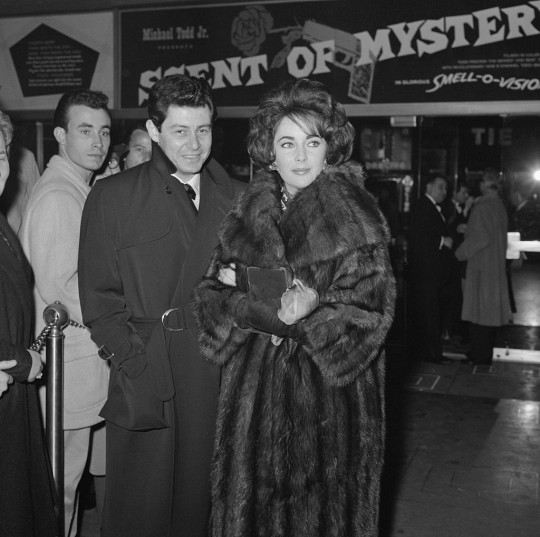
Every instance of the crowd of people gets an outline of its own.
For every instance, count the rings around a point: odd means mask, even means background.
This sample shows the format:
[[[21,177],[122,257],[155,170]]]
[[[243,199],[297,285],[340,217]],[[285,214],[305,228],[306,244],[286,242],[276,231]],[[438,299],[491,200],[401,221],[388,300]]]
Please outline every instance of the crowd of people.
[[[374,536],[378,534],[379,497],[385,437],[384,342],[394,314],[395,284],[388,253],[391,233],[374,197],[365,189],[363,167],[350,160],[355,134],[342,106],[322,84],[305,79],[287,82],[265,93],[251,123],[246,147],[257,171],[249,185],[230,177],[212,155],[212,131],[216,110],[207,81],[182,75],[170,75],[158,80],[149,93],[146,124],[133,130],[123,148],[111,146],[111,119],[106,96],[99,91],[75,90],[62,95],[55,112],[53,128],[58,150],[26,199],[18,236],[0,216],[0,410],[2,433],[0,437],[0,535],[22,537],[48,537],[77,535],[77,488],[86,465],[95,476],[102,537],[129,537]],[[65,397],[64,408],[65,498],[56,498],[44,441],[36,383],[41,381],[43,357],[29,347],[42,326],[42,308],[57,299],[66,305],[73,323],[65,329]],[[12,132],[7,115],[0,120],[0,191],[9,176],[8,153]],[[58,503],[64,503],[65,520],[57,521]]]
[[[156,82],[148,96],[146,124],[135,124],[122,144],[111,145],[111,116],[105,94],[81,88],[62,95],[54,114],[53,134],[59,148],[40,177],[33,155],[16,143],[10,117],[0,111],[0,192],[5,191],[0,219],[0,476],[0,536],[27,537],[77,536],[78,491],[85,468],[93,475],[102,537],[377,536],[385,431],[385,339],[393,320],[396,290],[389,252],[397,234],[397,219],[386,196],[373,197],[365,187],[363,166],[351,160],[355,132],[342,107],[323,84],[305,79],[286,82],[266,92],[250,122],[246,145],[255,173],[248,184],[230,177],[214,157],[212,134],[216,111],[209,83],[186,75],[169,75]],[[468,184],[458,184],[449,198],[446,177],[431,175],[410,214],[407,229],[411,357],[424,361],[444,364],[443,339],[457,340],[467,351],[467,363],[491,364],[497,328],[508,322],[513,306],[506,254],[506,234],[529,209],[527,193],[516,189],[511,220],[501,197],[502,174],[489,168],[483,174],[475,197]],[[44,357],[30,347],[44,325],[42,310],[56,300],[67,306],[72,323],[64,329],[64,498],[56,498],[43,432],[45,399]],[[59,501],[65,518],[58,521]]]

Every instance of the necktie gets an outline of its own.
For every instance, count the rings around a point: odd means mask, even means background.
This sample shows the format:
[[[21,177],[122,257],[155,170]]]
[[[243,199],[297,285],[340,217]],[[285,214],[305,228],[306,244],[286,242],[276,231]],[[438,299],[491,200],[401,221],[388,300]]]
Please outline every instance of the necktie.
[[[442,212],[442,208],[440,204],[435,204],[436,208],[438,211],[440,215],[444,222],[445,221],[446,221],[444,216]]]
[[[16,255],[15,252],[15,251],[8,239],[0,229],[0,238],[5,242],[12,252],[12,253]]]
[[[197,212],[197,208],[194,202],[196,198],[196,194],[192,186],[187,183],[183,183],[183,186],[191,201],[193,207]]]

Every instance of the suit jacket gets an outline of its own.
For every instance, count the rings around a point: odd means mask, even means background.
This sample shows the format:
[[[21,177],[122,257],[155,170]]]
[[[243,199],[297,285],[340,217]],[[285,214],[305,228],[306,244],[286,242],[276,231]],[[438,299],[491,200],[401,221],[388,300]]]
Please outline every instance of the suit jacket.
[[[417,202],[411,213],[409,225],[409,259],[411,278],[426,282],[441,282],[447,278],[448,265],[451,260],[451,253],[449,249],[441,245],[442,238],[448,235],[447,224],[441,213],[428,197],[424,195]]]

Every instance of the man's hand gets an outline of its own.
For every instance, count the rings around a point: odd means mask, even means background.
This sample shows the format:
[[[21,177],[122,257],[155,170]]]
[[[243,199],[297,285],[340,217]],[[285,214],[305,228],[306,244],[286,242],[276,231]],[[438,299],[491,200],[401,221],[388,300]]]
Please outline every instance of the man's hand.
[[[14,360],[9,360],[5,361],[0,361],[0,398],[4,392],[8,389],[9,385],[13,383],[13,377],[9,374],[4,372],[3,370],[12,368],[16,366],[17,362]]]
[[[41,355],[37,352],[33,350],[28,349],[32,359],[32,364],[30,372],[28,378],[28,382],[34,382],[34,380],[41,378],[43,367],[43,363],[41,359]]]
[[[453,239],[450,237],[443,237],[443,246],[447,247],[447,248],[451,249],[453,244]]]

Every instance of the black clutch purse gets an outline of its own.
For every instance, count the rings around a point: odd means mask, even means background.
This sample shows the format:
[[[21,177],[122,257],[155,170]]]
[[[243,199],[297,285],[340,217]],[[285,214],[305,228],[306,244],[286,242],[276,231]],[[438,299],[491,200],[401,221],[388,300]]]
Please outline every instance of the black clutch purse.
[[[281,297],[288,287],[287,276],[287,270],[283,267],[276,269],[272,269],[248,266],[247,271],[248,288],[250,292],[255,300],[266,299],[270,299],[276,303],[276,307],[280,308],[280,301]]]

